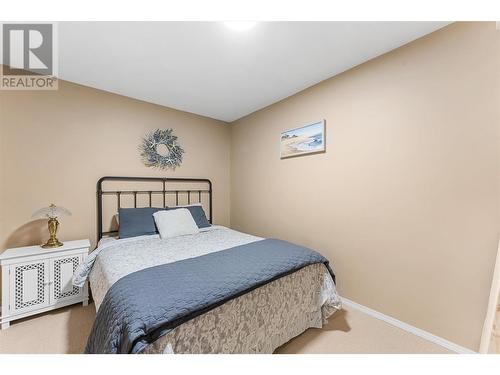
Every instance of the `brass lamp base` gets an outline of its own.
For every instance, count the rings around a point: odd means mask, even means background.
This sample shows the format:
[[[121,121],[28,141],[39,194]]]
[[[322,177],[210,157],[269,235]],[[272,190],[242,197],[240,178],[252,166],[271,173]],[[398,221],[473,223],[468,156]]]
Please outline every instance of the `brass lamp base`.
[[[50,218],[48,221],[48,228],[50,237],[47,242],[43,245],[40,247],[45,248],[54,248],[59,247],[63,245],[56,237],[57,230],[59,225],[57,218]]]
[[[50,238],[45,244],[40,247],[44,248],[52,248],[59,247],[63,245],[58,239],[54,237],[55,238]]]

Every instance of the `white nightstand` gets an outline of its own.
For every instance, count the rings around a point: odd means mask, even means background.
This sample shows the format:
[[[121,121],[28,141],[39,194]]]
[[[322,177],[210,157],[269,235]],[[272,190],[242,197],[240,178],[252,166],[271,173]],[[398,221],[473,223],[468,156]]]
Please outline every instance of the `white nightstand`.
[[[79,303],[88,304],[88,284],[81,289],[72,285],[72,275],[77,266],[87,257],[90,246],[89,239],[70,241],[65,242],[63,246],[51,249],[44,249],[40,246],[20,247],[7,250],[0,255],[0,260],[2,283],[2,300],[0,321],[2,330],[8,328],[11,321],[72,304]]]

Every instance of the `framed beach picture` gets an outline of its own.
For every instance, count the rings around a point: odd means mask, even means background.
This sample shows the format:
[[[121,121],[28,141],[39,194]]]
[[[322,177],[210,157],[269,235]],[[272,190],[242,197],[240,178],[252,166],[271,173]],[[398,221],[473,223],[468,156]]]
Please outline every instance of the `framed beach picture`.
[[[325,120],[320,120],[320,121],[295,129],[285,131],[281,133],[280,153],[282,159],[285,158],[315,153],[324,152],[325,150]]]

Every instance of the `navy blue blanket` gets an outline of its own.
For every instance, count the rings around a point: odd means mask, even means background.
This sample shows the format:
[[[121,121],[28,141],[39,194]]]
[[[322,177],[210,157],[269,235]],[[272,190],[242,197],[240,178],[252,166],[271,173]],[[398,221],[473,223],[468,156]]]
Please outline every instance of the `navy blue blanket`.
[[[100,307],[85,349],[85,353],[140,353],[145,347],[181,324],[214,308],[272,281],[315,263],[324,263],[335,281],[334,275],[328,264],[328,260],[318,253],[309,249],[283,241],[272,239],[266,239],[260,241],[209,254],[172,263],[156,266],[132,273],[118,280],[108,291]]]

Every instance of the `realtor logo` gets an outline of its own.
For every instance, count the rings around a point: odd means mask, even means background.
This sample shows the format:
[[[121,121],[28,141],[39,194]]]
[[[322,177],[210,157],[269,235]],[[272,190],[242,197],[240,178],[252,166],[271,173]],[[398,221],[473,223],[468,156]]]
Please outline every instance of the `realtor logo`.
[[[54,24],[46,23],[36,24],[14,23],[2,24],[2,35],[1,39],[2,45],[2,64],[0,85],[0,89],[9,90],[50,90],[57,89],[57,79],[55,78],[57,57],[55,53],[54,43],[55,29]]]

